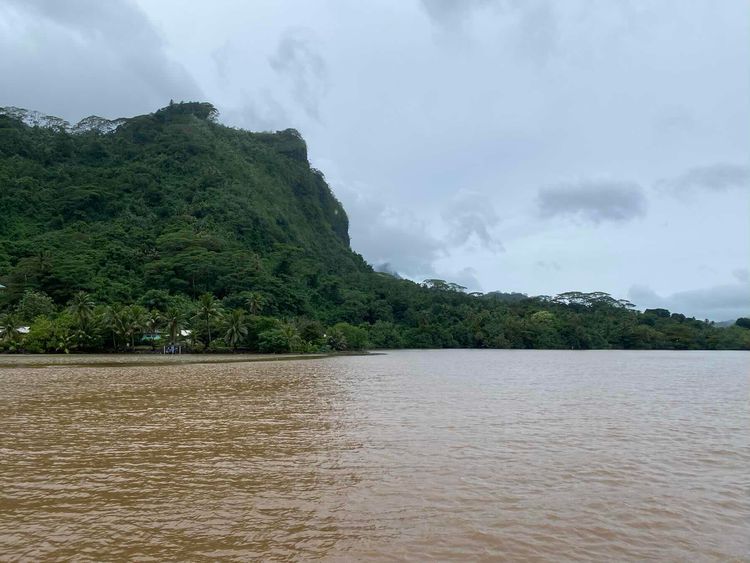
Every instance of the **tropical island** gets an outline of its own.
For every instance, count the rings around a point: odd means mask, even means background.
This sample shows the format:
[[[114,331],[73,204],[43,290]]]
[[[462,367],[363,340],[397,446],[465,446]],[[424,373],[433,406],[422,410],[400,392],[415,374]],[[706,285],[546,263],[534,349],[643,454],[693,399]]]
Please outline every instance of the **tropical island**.
[[[636,310],[634,304],[603,293],[568,292],[555,296],[529,296],[518,293],[468,293],[461,285],[434,278],[419,283],[375,270],[349,246],[347,214],[328,186],[323,173],[309,166],[306,144],[297,131],[250,132],[221,125],[211,103],[174,103],[151,114],[109,121],[92,115],[73,126],[61,119],[17,108],[0,109],[0,351],[29,353],[163,351],[300,353],[394,348],[695,349],[750,349],[750,319],[741,319],[726,327],[662,309]]]

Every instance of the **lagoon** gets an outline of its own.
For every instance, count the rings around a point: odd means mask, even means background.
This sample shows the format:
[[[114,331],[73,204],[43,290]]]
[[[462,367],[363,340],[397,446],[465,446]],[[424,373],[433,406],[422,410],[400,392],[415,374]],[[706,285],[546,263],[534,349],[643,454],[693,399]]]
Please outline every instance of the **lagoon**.
[[[261,560],[319,559],[324,560],[724,560],[750,557],[750,477],[750,354],[745,352],[447,350],[390,352],[377,355],[255,361],[238,357],[187,356],[149,361],[133,356],[1,357],[0,362],[0,559]]]

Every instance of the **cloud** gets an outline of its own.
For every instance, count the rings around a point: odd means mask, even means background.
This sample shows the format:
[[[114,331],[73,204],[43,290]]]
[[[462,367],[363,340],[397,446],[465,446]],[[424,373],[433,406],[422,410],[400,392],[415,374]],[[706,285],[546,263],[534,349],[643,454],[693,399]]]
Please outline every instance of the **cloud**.
[[[487,6],[493,0],[421,0],[421,5],[431,20],[438,24],[449,27],[459,25],[477,8]]]
[[[448,208],[443,211],[442,216],[450,228],[450,242],[454,245],[462,245],[468,243],[475,236],[481,246],[492,251],[503,251],[503,244],[491,234],[491,230],[499,223],[499,218],[492,204],[486,196],[476,192],[462,191],[452,200]]]
[[[549,261],[538,260],[534,264],[535,267],[545,270],[557,272],[561,271],[561,267],[558,262],[554,261],[555,260]]]
[[[689,192],[699,191],[720,192],[738,188],[750,189],[750,167],[743,165],[728,163],[716,163],[711,165],[695,167],[674,178],[661,180],[657,186],[679,195]]]
[[[443,275],[443,277],[452,282],[466,287],[468,291],[481,291],[481,285],[477,278],[477,272],[474,268],[466,267],[461,270]]]
[[[582,218],[596,224],[606,221],[625,222],[645,215],[647,203],[642,188],[637,184],[629,182],[609,181],[585,181],[575,184],[561,184],[540,189],[537,198],[538,212],[542,218],[563,217]]]
[[[750,315],[750,282],[746,281],[735,284],[727,284],[679,292],[666,296],[660,296],[648,286],[638,285],[632,286],[628,293],[628,298],[640,308],[665,308],[671,311],[681,313],[701,319],[708,319],[718,321],[728,320]]]
[[[519,31],[517,41],[517,48],[518,52],[540,64],[546,62],[559,46],[560,36],[558,22],[551,3],[544,0],[538,0],[525,3],[519,18]]]
[[[143,12],[128,0],[74,0],[63,2],[36,0],[9,0],[0,9],[0,74],[13,79],[0,82],[0,105],[17,105],[61,116],[73,122],[94,112],[111,118],[147,112],[167,104],[170,99],[202,99],[201,91],[186,69],[168,56],[162,39]],[[41,79],[47,87],[39,87]]]
[[[558,47],[560,36],[557,17],[550,0],[525,0],[521,2],[514,0],[421,0],[421,6],[432,22],[444,31],[462,32],[466,23],[480,11],[485,15],[503,18],[494,28],[499,36],[508,35],[517,53],[538,63],[544,63]]]
[[[382,200],[370,194],[361,186],[356,189],[337,186],[336,193],[344,205],[350,220],[350,235],[353,248],[364,256],[370,264],[381,265],[387,264],[389,271],[417,279],[435,274],[433,263],[439,258],[445,255],[446,248],[445,244],[429,232],[427,226],[409,211],[385,205]]]
[[[653,125],[657,132],[675,136],[680,135],[695,134],[700,130],[700,125],[693,114],[684,106],[671,104],[666,106],[655,116]]]
[[[270,131],[281,130],[289,127],[290,119],[282,105],[271,96],[270,92],[263,91],[254,96],[245,95],[243,104],[238,107],[220,107],[223,120],[237,127],[253,131]]]
[[[732,273],[736,280],[742,283],[750,283],[750,271],[746,268],[736,268]]]
[[[293,97],[310,117],[319,120],[319,105],[328,88],[327,70],[325,61],[316,50],[312,34],[309,30],[301,29],[290,29],[283,35],[278,44],[276,51],[268,60],[272,69],[289,80],[291,84]]]

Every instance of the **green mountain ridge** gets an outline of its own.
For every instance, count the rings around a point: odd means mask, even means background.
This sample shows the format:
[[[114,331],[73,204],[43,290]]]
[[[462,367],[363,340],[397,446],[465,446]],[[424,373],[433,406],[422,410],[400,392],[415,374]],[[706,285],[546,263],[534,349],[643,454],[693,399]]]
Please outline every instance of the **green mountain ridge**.
[[[151,114],[114,120],[91,116],[74,125],[57,118],[18,108],[0,108],[0,285],[0,310],[28,317],[22,306],[29,293],[51,297],[49,320],[65,314],[67,303],[84,291],[94,304],[115,306],[136,304],[154,312],[179,307],[185,320],[195,318],[200,295],[213,295],[227,314],[244,309],[257,322],[261,316],[287,323],[313,348],[324,344],[325,328],[340,323],[359,330],[374,347],[653,348],[750,348],[750,331],[736,327],[720,329],[708,323],[656,310],[642,315],[609,295],[572,293],[554,298],[528,298],[519,294],[464,294],[461,287],[438,279],[419,284],[375,271],[349,247],[348,215],[329,188],[322,173],[309,166],[306,143],[293,128],[273,133],[248,132],[221,125],[211,103],[174,103]],[[76,349],[106,349],[110,328],[100,327],[100,343],[79,344]],[[258,324],[239,346],[258,350]],[[212,321],[194,331],[205,341]],[[249,297],[263,304],[247,310]],[[350,332],[350,340],[362,339]]]
[[[259,271],[285,269],[292,256],[319,263],[319,272],[368,269],[361,258],[349,252],[348,220],[344,209],[331,193],[321,173],[309,168],[304,140],[292,129],[275,133],[247,133],[214,123],[208,104],[177,104],[149,115],[123,120],[115,130],[105,134],[92,130],[72,134],[65,129],[42,126],[28,127],[7,114],[0,126],[0,149],[4,162],[0,181],[5,186],[0,201],[6,218],[0,225],[0,237],[6,239],[0,259],[0,266],[15,265],[7,284],[11,295],[31,281],[62,303],[80,288],[106,301],[134,301],[149,288],[162,288],[194,296],[207,291],[220,297],[250,288]]]

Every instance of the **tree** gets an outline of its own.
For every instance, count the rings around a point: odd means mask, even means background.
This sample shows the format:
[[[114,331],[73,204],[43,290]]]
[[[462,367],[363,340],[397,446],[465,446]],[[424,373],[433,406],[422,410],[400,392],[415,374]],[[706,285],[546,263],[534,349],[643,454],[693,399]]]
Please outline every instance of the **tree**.
[[[336,346],[331,345],[335,349],[344,350],[362,350],[368,347],[368,343],[367,332],[363,329],[342,321],[333,326],[331,330],[332,337],[339,341]],[[344,347],[342,349],[340,340],[342,335]]]
[[[83,291],[79,291],[74,295],[69,304],[68,309],[74,324],[71,332],[69,341],[72,348],[83,349],[89,349],[96,348],[99,337],[100,336],[98,322],[100,319],[95,316],[95,304],[90,295]]]
[[[143,327],[146,332],[150,333],[150,341],[152,350],[155,350],[156,340],[156,336],[162,324],[162,317],[158,310],[153,309],[146,313],[144,326]]]
[[[26,290],[16,308],[16,314],[21,322],[30,323],[39,316],[44,316],[49,317],[53,315],[56,309],[53,301],[50,296],[43,292],[34,290]]]
[[[119,350],[118,339],[120,339],[124,342],[127,342],[127,327],[126,308],[119,305],[114,305],[107,307],[103,319],[103,321],[106,327],[112,334],[112,342],[114,350]]]
[[[208,293],[204,293],[199,297],[197,309],[194,319],[204,324],[207,334],[208,340],[206,344],[208,346],[212,342],[211,329],[211,323],[221,318],[221,310],[220,305],[213,295]]]
[[[243,311],[239,309],[235,309],[230,314],[227,321],[227,328],[224,339],[232,348],[235,352],[239,343],[241,343],[248,334],[248,328],[245,320],[245,316]]]
[[[5,314],[0,321],[0,341],[7,347],[14,351],[20,340],[21,336],[19,329],[19,321],[17,316],[13,314]]]
[[[80,291],[74,295],[69,304],[69,309],[74,319],[79,326],[82,329],[88,326],[88,324],[92,321],[95,304],[93,300],[86,292]]]
[[[176,344],[177,338],[181,331],[183,320],[183,315],[181,311],[175,307],[170,307],[163,316],[163,320],[165,324],[165,327],[169,335],[170,343],[172,345]]]
[[[256,292],[251,292],[245,300],[245,304],[247,308],[251,315],[258,315],[262,310],[264,303],[263,297],[260,293]]]
[[[331,349],[337,351],[343,351],[348,349],[348,343],[343,331],[334,327],[326,333],[327,342]]]
[[[735,323],[736,326],[747,329],[750,329],[750,318],[746,318],[742,317],[736,320]]]
[[[127,334],[129,338],[131,350],[135,349],[136,339],[142,337],[143,332],[146,328],[150,319],[148,311],[143,307],[139,305],[133,305],[128,308],[128,317]]]
[[[301,350],[302,346],[302,341],[296,327],[289,323],[281,323],[276,327],[259,333],[259,348],[261,352],[280,353],[296,352]]]

